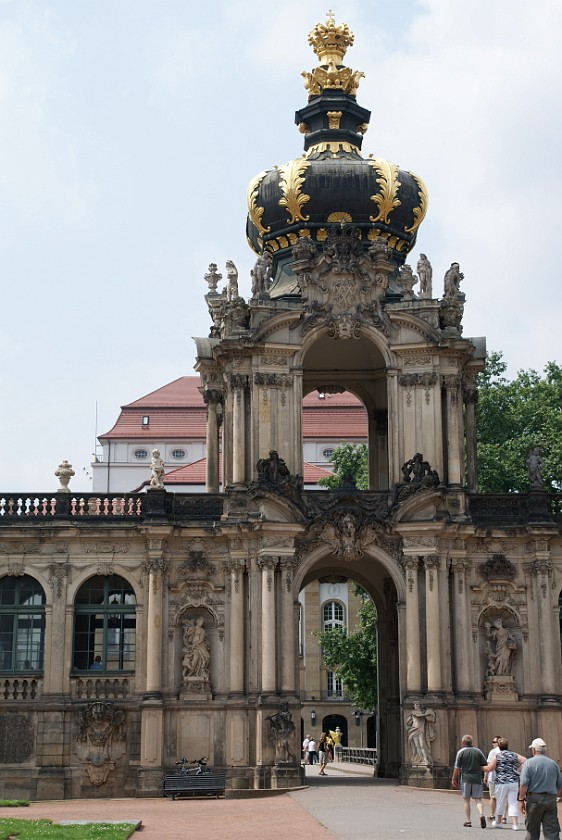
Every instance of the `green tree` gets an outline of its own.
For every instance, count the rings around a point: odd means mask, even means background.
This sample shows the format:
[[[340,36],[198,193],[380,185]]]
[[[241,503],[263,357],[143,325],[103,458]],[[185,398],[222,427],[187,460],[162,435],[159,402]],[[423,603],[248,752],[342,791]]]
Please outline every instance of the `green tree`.
[[[543,377],[536,370],[520,371],[511,382],[504,376],[507,366],[500,352],[488,353],[485,370],[478,376],[477,437],[479,488],[481,492],[526,492],[530,489],[525,459],[530,445],[540,446],[544,465],[544,484],[546,489],[559,490],[562,486],[562,367],[551,361],[545,366]]]
[[[336,489],[342,486],[345,480],[352,479],[358,489],[368,490],[368,448],[366,444],[357,444],[343,443],[335,450],[330,458],[330,462],[334,465],[334,474],[322,478],[318,481],[318,485],[330,489]]]
[[[315,634],[321,647],[323,664],[333,672],[345,684],[346,694],[353,703],[367,711],[374,711],[377,703],[377,684],[376,609],[372,600],[362,588],[357,586],[355,592],[361,599],[362,603],[358,611],[358,625],[356,630],[352,632],[339,627]]]

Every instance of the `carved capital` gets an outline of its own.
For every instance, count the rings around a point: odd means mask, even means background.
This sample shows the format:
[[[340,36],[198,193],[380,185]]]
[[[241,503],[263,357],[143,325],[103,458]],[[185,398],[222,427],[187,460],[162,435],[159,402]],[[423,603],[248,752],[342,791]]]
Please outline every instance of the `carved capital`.
[[[245,374],[231,374],[230,379],[230,386],[232,390],[240,390],[244,389],[248,387],[248,376]]]
[[[206,405],[220,405],[223,401],[223,395],[221,390],[215,389],[205,389],[203,392],[203,399]]]

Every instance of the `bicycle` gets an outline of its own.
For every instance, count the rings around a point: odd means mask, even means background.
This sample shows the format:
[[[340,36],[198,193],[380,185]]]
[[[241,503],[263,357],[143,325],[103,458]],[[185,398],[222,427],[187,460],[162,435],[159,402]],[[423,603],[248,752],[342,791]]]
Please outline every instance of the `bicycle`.
[[[207,766],[206,757],[204,757],[190,761],[183,756],[180,760],[175,762],[176,766],[180,767],[179,774],[186,775],[199,775],[213,772]],[[197,767],[190,768],[189,765],[197,765]]]

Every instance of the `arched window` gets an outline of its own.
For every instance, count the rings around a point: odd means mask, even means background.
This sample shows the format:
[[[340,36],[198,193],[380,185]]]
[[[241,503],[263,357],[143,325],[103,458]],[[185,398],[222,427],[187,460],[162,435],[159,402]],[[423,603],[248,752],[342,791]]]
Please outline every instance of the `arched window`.
[[[323,608],[323,623],[322,630],[325,631],[339,627],[344,627],[344,609],[341,603],[334,601],[324,603]]]
[[[42,588],[34,578],[26,575],[20,577],[6,576],[0,579],[0,672],[16,673],[43,670],[45,630],[45,596]]]
[[[338,628],[344,628],[344,608],[342,604],[336,601],[330,601],[323,604],[322,611],[322,630],[326,631]],[[343,699],[343,687],[342,680],[332,671],[326,671],[326,689],[327,695],[326,699]]]
[[[136,648],[136,601],[133,589],[125,579],[116,575],[92,577],[83,584],[77,594],[75,604],[73,670],[90,670],[108,672],[121,671],[134,671]]]

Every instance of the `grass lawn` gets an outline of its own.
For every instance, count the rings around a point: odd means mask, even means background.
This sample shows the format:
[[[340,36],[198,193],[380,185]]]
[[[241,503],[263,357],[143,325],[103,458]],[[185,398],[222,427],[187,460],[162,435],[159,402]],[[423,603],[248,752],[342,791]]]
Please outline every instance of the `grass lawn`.
[[[86,825],[64,826],[57,825],[46,819],[30,820],[23,820],[8,818],[0,819],[0,840],[127,840],[135,830],[132,824],[119,826],[101,823]]]

